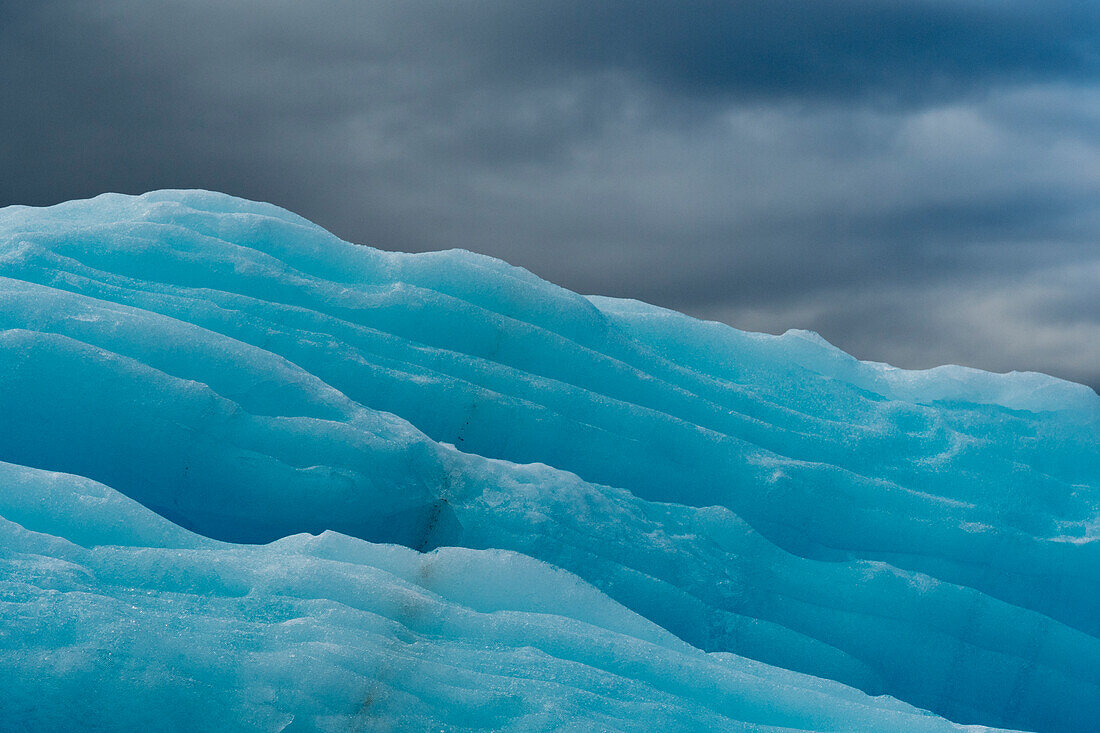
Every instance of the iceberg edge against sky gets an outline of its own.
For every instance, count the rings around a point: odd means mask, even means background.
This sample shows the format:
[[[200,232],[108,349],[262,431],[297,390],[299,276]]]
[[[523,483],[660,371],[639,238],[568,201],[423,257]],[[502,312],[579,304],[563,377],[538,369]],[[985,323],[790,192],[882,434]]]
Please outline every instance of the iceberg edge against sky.
[[[599,728],[766,726],[810,730],[937,730],[955,722],[1038,730],[1081,730],[1100,715],[1100,463],[1100,397],[1087,387],[1036,374],[996,375],[955,366],[915,372],[858,361],[809,333],[751,334],[632,301],[579,296],[491,258],[457,250],[409,256],[350,244],[277,207],[200,191],[162,191],[135,197],[111,194],[43,209],[0,209],[0,486],[3,674],[16,718],[30,727],[96,719],[101,727],[132,728],[154,719],[176,729],[341,730],[352,724],[542,729],[580,721]],[[80,701],[90,691],[133,703],[109,715]]]

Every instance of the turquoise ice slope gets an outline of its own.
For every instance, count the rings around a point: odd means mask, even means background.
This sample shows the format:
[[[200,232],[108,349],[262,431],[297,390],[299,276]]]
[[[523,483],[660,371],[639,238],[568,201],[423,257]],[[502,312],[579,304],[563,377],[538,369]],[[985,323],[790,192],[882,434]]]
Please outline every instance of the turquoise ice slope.
[[[496,260],[460,251],[407,256],[350,244],[277,207],[204,192],[164,191],[137,197],[107,195],[48,208],[0,208],[0,683],[0,725],[20,729],[323,730],[454,728],[688,730],[940,730],[961,723],[1045,731],[1093,730],[1100,716],[1100,400],[1089,388],[1037,374],[998,375],[952,366],[917,373],[855,360],[809,332],[755,335],[631,301],[579,296]]]

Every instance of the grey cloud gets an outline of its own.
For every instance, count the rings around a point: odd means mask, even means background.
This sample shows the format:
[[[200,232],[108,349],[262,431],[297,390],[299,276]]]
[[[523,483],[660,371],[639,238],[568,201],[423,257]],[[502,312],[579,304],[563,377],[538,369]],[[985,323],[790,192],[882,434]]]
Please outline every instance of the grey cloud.
[[[842,0],[808,3],[797,0],[692,0],[676,3],[639,3],[622,1],[598,3],[576,2],[510,6],[488,26],[515,43],[491,45],[500,51],[494,60],[505,64],[519,56],[554,59],[569,58],[578,64],[636,70],[673,91],[761,98],[792,96],[803,98],[861,97],[904,106],[981,90],[991,82],[1094,78],[1100,69],[1100,9],[1091,4],[1067,1],[987,2],[922,0],[900,3],[877,0]]]
[[[206,187],[285,205],[351,240],[403,251],[461,247],[499,256],[576,290],[640,298],[750,328],[810,327],[861,355],[920,367],[949,360],[998,369],[1036,367],[1100,385],[1100,361],[1089,345],[1073,351],[1071,340],[1095,335],[1100,274],[1079,264],[1095,261],[1100,222],[1100,10],[1088,3],[933,1],[902,4],[869,0],[627,3],[534,2],[196,2],[171,4],[132,0],[86,3],[52,0],[36,4],[0,2],[0,140],[0,203],[44,204],[114,189],[134,192],[162,187]]]

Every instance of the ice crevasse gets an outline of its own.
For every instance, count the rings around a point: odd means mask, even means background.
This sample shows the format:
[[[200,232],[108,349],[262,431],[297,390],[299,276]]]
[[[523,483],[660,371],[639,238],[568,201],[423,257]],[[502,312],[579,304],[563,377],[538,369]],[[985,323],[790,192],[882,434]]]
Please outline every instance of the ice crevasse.
[[[369,730],[373,729],[810,730],[951,730],[968,725],[1043,731],[1094,731],[1100,712],[1100,399],[1087,387],[1032,373],[998,375],[954,366],[914,372],[856,360],[808,332],[756,335],[632,301],[577,295],[497,260],[457,250],[407,256],[349,243],[278,207],[201,191],[163,191],[137,196],[107,195],[46,208],[0,208],[0,690],[0,728],[19,730]]]

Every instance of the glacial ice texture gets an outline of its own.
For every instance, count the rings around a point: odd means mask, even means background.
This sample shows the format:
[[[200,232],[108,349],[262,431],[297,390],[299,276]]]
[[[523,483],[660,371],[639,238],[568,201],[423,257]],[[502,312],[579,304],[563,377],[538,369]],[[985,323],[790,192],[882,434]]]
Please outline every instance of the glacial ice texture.
[[[476,728],[938,730],[960,723],[1044,731],[1092,731],[1100,712],[1100,397],[1083,386],[1036,374],[997,375],[953,366],[915,372],[855,360],[809,332],[755,335],[631,301],[576,295],[498,261],[459,250],[408,256],[352,245],[277,207],[204,192],[164,191],[137,197],[110,195],[45,208],[0,209],[0,690],[0,722],[18,729],[306,730]]]

